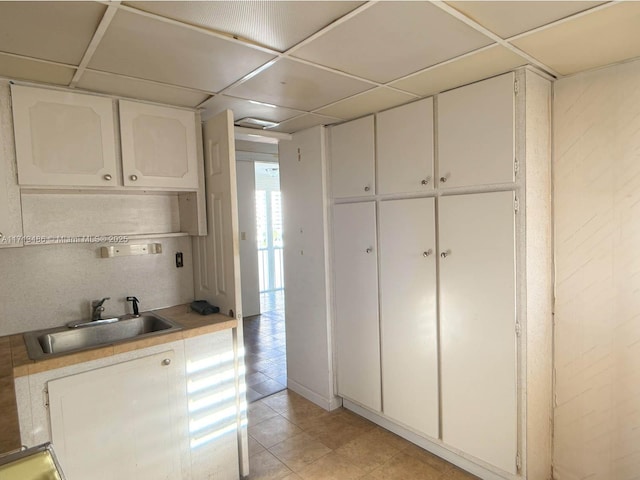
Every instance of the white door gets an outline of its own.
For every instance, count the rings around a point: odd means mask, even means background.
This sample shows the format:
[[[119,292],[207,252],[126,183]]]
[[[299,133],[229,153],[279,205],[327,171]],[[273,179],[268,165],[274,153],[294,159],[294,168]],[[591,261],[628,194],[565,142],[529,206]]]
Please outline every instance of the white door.
[[[381,411],[380,347],[378,310],[378,289],[375,202],[351,204],[334,205],[334,283],[336,314],[335,324],[336,328],[338,394],[376,411]]]
[[[111,98],[13,85],[11,87],[19,184],[24,185],[63,186],[118,186],[118,170],[116,166],[116,147],[114,129],[114,106]]]
[[[423,100],[389,110],[376,115],[376,138],[378,177],[378,193],[383,194],[422,192],[433,190],[433,161],[434,155],[433,132],[433,98]]]
[[[438,95],[438,142],[440,187],[456,187],[514,182],[515,141],[514,123],[515,113],[514,73],[509,73],[504,75],[479,82]]]
[[[178,403],[176,386],[185,383],[174,357],[174,351],[150,356],[48,382],[52,441],[57,455],[68,480],[102,480],[125,479],[148,480],[172,480],[182,478],[181,453],[184,443],[180,440],[188,438],[187,424],[179,407],[185,408],[185,403]]]
[[[444,442],[508,472],[515,473],[517,436],[517,405],[515,269],[515,231],[514,195],[512,191],[441,197],[439,201],[440,298],[441,372],[442,406],[442,433]]]
[[[240,235],[239,245],[240,249],[242,304],[243,316],[247,317],[260,314],[259,271],[257,236],[255,166],[253,161],[240,161],[236,163],[238,187],[238,216]]]
[[[380,284],[383,411],[389,417],[433,438],[439,438],[439,411],[436,288],[435,200],[431,198],[381,201],[379,214],[380,230]]]
[[[371,196],[375,194],[375,174],[374,167],[375,161],[374,118],[373,115],[342,124],[331,128],[330,133],[331,190],[333,198]]]
[[[198,299],[206,300],[219,307],[222,313],[242,319],[239,240],[237,186],[233,118],[232,113],[227,110],[204,123],[203,133],[205,164],[205,178],[208,228],[209,234],[205,237],[194,237],[195,292]]]
[[[124,185],[129,186],[198,189],[198,166],[196,124],[196,117],[193,111],[123,100],[119,100]]]
[[[237,188],[233,114],[229,109],[204,122],[203,129],[206,201],[208,236],[193,237],[194,277],[194,289],[196,298],[206,300],[219,307],[222,313],[238,319],[238,327],[234,336],[235,347],[239,349],[243,349],[241,286]],[[239,429],[238,438],[241,476],[247,476],[249,472],[248,457],[248,438],[246,426],[246,408],[238,408],[238,423],[243,426]],[[240,378],[241,391],[237,394],[239,406],[246,405],[243,374]],[[236,367],[243,371],[244,367],[243,355],[236,360]]]

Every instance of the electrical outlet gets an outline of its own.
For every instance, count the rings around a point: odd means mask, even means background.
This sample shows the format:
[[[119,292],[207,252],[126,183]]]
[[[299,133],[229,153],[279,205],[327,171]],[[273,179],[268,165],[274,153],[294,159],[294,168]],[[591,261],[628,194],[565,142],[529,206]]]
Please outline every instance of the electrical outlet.
[[[184,266],[183,257],[183,253],[181,252],[177,252],[175,256],[176,262],[176,266],[177,268],[181,268]]]

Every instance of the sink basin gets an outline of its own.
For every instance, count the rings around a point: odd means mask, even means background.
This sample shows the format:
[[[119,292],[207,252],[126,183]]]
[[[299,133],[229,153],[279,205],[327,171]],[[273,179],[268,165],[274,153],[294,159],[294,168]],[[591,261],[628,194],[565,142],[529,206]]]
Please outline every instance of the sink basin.
[[[125,340],[137,338],[144,338],[154,335],[180,329],[181,328],[165,318],[161,318],[150,312],[146,312],[135,318],[123,319],[113,323],[103,324],[81,328],[71,329],[63,327],[33,332],[24,333],[24,337],[30,359],[37,360],[51,355],[72,352],[102,345],[106,345]]]

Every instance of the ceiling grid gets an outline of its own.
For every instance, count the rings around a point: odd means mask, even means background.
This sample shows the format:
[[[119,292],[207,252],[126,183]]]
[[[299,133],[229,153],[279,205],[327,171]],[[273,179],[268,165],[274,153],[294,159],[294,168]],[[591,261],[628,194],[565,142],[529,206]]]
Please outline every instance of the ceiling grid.
[[[640,56],[640,46],[624,43],[623,38],[640,38],[633,28],[640,19],[640,2],[564,1],[417,1],[346,1],[342,2],[245,0],[208,2],[144,1],[89,2],[0,2],[0,76],[33,81],[201,109],[204,119],[230,107],[239,119],[252,116],[279,123],[273,130],[290,133],[319,124],[333,124],[399,105],[529,64],[557,78]],[[595,31],[603,44],[594,60],[577,49]]]

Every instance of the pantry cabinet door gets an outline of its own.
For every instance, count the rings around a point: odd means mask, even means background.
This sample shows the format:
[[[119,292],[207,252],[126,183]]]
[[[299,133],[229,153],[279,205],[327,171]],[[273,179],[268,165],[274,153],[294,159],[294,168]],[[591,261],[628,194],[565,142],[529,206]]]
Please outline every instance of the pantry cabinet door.
[[[370,116],[330,128],[330,135],[331,192],[334,198],[374,196],[375,192],[374,145],[374,116]]]
[[[334,206],[334,249],[335,301],[336,315],[335,322],[336,330],[338,394],[362,405],[377,411],[381,409],[380,347],[378,311],[378,288],[375,202],[353,204],[340,204]]]
[[[498,192],[478,194],[440,197],[439,204],[441,378],[442,400],[442,438],[445,443],[511,473],[516,472],[517,418],[516,322],[514,192]]]
[[[19,184],[25,186],[93,186],[108,187],[117,185],[116,148],[114,129],[113,101],[109,98],[61,91],[13,85],[11,87]]]
[[[378,194],[386,194],[423,192],[433,190],[433,159],[434,155],[433,134],[433,98],[423,100],[389,110],[376,115],[376,138],[378,177]]]
[[[438,96],[438,136],[439,186],[443,188],[505,183],[514,182],[515,140],[515,129],[514,124],[515,112],[514,73],[509,73],[504,75],[452,90]]]
[[[198,166],[196,124],[195,112],[174,108],[121,100],[119,100],[124,185],[129,186],[198,189]]]
[[[186,420],[179,407],[186,408],[178,400],[178,391],[185,386],[184,372],[181,373],[173,351],[142,358],[66,377],[48,382],[51,423],[52,443],[68,480],[99,480],[126,479],[149,480],[182,478],[181,453],[188,430]]]
[[[380,228],[380,283],[383,410],[385,415],[424,434],[434,438],[439,438],[439,400],[436,292],[435,200],[431,198],[381,201],[379,214]]]

